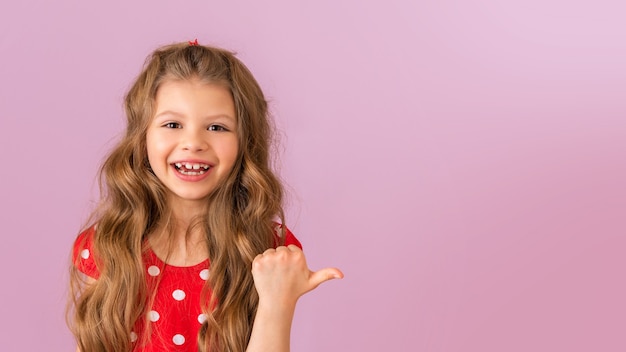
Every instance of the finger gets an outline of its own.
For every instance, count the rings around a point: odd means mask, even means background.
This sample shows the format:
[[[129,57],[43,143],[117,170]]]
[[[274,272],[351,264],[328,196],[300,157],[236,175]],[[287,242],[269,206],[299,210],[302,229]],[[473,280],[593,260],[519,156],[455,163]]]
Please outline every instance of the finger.
[[[273,248],[270,248],[266,250],[263,253],[263,255],[269,254],[274,252],[277,251]]]
[[[293,244],[291,244],[286,247],[286,248],[293,252],[303,251],[299,248],[299,247]]]
[[[345,276],[339,269],[335,268],[326,268],[315,272],[311,272],[309,279],[309,283],[312,285],[312,289],[317,287],[322,283],[329,280],[336,279],[341,279]]]
[[[286,247],[284,246],[280,246],[275,249],[276,252],[287,252],[290,250]]]

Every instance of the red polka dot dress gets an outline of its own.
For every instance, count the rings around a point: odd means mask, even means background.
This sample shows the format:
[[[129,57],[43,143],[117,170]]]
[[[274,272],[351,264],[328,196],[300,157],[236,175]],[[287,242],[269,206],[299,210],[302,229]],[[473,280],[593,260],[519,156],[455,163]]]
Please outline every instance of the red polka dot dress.
[[[209,261],[207,260],[192,266],[182,267],[168,265],[155,255],[152,250],[148,250],[143,257],[150,294],[156,290],[154,302],[147,313],[150,324],[151,337],[147,338],[140,336],[144,332],[143,319],[137,322],[131,332],[129,338],[134,347],[133,351],[151,352],[174,351],[197,352],[197,336],[202,323],[207,319],[200,309],[200,299],[202,288],[210,274]],[[75,244],[74,251],[75,262],[78,269],[85,274],[95,279],[99,278],[99,273],[96,267],[92,251],[92,242],[94,234],[94,228],[90,228],[79,236]],[[301,244],[291,232],[286,230],[286,245],[293,244],[301,248]]]

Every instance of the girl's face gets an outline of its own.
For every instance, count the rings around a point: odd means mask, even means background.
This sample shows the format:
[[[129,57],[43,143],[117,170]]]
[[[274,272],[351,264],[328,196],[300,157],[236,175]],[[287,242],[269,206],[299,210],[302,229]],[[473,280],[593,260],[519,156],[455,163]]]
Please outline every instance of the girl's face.
[[[235,163],[238,152],[237,123],[234,102],[230,92],[226,87],[216,84],[207,84],[193,78],[192,80],[167,80],[159,87],[156,97],[155,115],[147,130],[146,140],[148,160],[154,173],[170,192],[168,199],[171,206],[201,204],[224,178],[229,174]]]

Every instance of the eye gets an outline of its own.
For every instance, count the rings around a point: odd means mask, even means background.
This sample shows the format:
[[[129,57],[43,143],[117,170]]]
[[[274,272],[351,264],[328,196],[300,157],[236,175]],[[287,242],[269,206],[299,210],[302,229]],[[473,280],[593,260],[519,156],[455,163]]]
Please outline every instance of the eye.
[[[218,125],[210,125],[207,129],[210,131],[229,131],[224,126]]]
[[[182,128],[182,127],[179,123],[175,122],[169,122],[165,124],[164,123],[163,127],[175,129],[173,128]]]

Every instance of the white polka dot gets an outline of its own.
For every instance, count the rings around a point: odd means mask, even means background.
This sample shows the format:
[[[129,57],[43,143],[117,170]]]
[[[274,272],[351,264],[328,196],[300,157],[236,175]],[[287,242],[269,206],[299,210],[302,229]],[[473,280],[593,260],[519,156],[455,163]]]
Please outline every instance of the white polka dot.
[[[200,314],[197,319],[200,324],[203,324],[207,319],[207,315],[203,313],[204,314]]]
[[[131,342],[135,342],[136,341],[138,337],[136,333],[135,332],[131,332],[130,335]]]
[[[186,295],[185,292],[179,289],[178,289],[174,291],[173,291],[172,295],[174,299],[180,301],[184,299]]]
[[[160,314],[157,312],[153,310],[152,309],[149,313],[149,317],[150,321],[155,322],[159,320],[160,318]]]
[[[179,345],[179,346],[185,343],[185,338],[184,336],[180,334],[178,334],[174,335],[173,339],[174,344]]]
[[[153,265],[148,268],[148,272],[150,276],[156,276],[160,274],[160,269],[156,266]]]
[[[207,269],[203,269],[199,274],[200,278],[205,281],[208,280],[209,276],[209,270]]]
[[[88,249],[83,249],[80,254],[83,259],[88,259],[90,255],[90,253]]]

